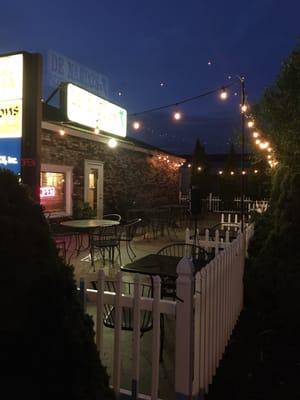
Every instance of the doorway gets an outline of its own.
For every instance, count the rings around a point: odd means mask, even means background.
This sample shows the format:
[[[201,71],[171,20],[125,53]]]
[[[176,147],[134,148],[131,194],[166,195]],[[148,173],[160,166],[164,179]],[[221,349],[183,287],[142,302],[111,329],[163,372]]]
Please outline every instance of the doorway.
[[[103,214],[103,162],[94,161],[90,160],[85,160],[84,171],[84,201],[88,203],[95,212],[95,214],[98,218],[102,218]]]

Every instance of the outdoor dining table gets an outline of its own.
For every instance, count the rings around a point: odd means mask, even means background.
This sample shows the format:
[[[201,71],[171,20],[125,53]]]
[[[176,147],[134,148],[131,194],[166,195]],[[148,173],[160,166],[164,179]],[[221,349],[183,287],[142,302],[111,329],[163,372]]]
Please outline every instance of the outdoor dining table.
[[[177,266],[182,257],[162,255],[160,254],[149,254],[123,266],[121,266],[121,270],[125,272],[138,273],[153,276],[159,276],[162,278],[177,278],[177,271],[176,273]],[[195,272],[199,271],[203,267],[207,264],[207,261],[201,260],[194,261]]]
[[[95,229],[105,227],[112,226],[121,224],[120,222],[115,220],[101,219],[94,219],[78,219],[63,221],[59,224],[68,228],[73,231],[77,232],[79,234],[75,237],[76,239],[75,250],[73,250],[77,252],[77,256],[82,250],[85,250],[90,247],[83,248],[83,240],[84,234],[88,234],[94,231]],[[80,261],[90,261],[89,256]],[[73,252],[70,257],[71,258],[74,252]]]

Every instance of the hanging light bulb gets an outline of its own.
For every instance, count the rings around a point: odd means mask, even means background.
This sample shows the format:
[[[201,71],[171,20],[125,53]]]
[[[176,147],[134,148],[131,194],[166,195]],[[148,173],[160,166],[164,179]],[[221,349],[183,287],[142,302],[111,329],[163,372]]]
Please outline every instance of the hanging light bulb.
[[[254,133],[253,131],[253,136],[254,138],[258,138],[259,137],[259,133],[255,131]]]
[[[99,121],[97,118],[96,123],[96,125],[94,129],[94,133],[97,134],[101,133],[100,132]]]
[[[176,110],[173,116],[175,120],[180,120],[182,117],[181,113],[177,110]]]
[[[61,128],[59,130],[59,134],[62,136],[66,135],[65,134],[65,130],[62,122],[61,124]]]
[[[262,140],[258,139],[254,141],[256,142],[255,143],[258,145],[262,142],[260,141]]]
[[[138,121],[134,121],[133,124],[133,128],[136,130],[140,129],[140,122]]]
[[[250,121],[249,120],[247,124],[249,128],[255,127],[254,126],[254,122],[255,121],[251,120]]]
[[[242,114],[243,113],[245,113],[246,112],[248,108],[246,104],[243,104],[241,107]]]
[[[220,99],[225,100],[227,99],[228,95],[228,94],[225,88],[222,88],[220,94]]]

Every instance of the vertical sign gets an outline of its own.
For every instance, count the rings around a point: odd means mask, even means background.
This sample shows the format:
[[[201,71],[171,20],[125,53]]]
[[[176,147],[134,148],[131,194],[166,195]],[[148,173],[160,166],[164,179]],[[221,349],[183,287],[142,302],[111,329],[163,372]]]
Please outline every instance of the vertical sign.
[[[41,72],[42,62],[41,55],[23,52],[15,54],[0,55],[0,166],[11,170],[17,174],[21,175],[22,182],[30,187],[35,200],[39,200],[40,193],[39,189],[40,169],[40,146],[41,124],[42,109],[41,100]]]
[[[17,174],[20,174],[21,170],[21,151],[22,129],[23,94],[23,54],[16,54],[14,55],[0,57],[0,166],[11,170]]]

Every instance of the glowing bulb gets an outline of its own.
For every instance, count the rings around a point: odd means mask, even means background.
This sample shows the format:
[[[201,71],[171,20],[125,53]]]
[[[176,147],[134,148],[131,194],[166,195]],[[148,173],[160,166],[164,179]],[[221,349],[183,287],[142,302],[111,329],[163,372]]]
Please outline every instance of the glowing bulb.
[[[247,105],[245,104],[244,103],[241,107],[241,110],[244,114],[247,110]]]
[[[220,176],[221,175],[223,174],[223,171],[220,171],[218,172]]]
[[[248,121],[248,124],[247,124],[249,128],[252,128],[254,125],[254,121],[250,120],[252,121]]]
[[[118,143],[116,139],[112,138],[110,139],[109,139],[108,143],[107,143],[110,148],[116,148]]]
[[[242,171],[242,175],[245,175],[246,173],[246,171]]]
[[[257,168],[256,170],[255,168],[254,173],[257,174],[258,172]]]
[[[272,148],[270,147],[268,147],[267,151],[270,152],[272,151]]]
[[[178,111],[177,110],[174,114],[174,119],[176,120],[180,120],[181,118],[182,117],[180,112]]]
[[[62,136],[66,135],[65,134],[65,132],[64,128],[62,128],[59,130],[59,134]]]
[[[140,123],[137,121],[136,120],[133,124],[133,128],[136,130],[138,130],[140,127]]]
[[[262,142],[264,143],[260,143],[260,145],[259,145],[261,149],[266,149],[269,145],[269,143],[267,142]]]
[[[230,175],[234,175],[234,171],[232,171],[231,170]]]
[[[199,171],[203,170],[202,169],[202,167],[200,166],[196,169]]]
[[[270,159],[273,157],[270,155],[268,155],[267,158]]]
[[[259,133],[255,131],[254,133],[253,131],[253,137],[256,138],[259,136]]]
[[[226,90],[225,89],[224,87],[220,93],[220,97],[222,100],[226,100],[228,96],[228,94]]]
[[[188,164],[188,168],[191,168],[191,164]]]
[[[258,145],[259,145],[261,141],[259,140],[261,139],[257,139],[256,141],[255,139],[255,143]]]

